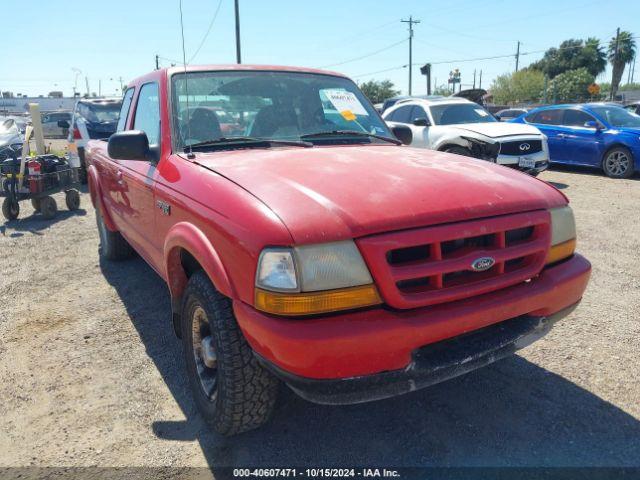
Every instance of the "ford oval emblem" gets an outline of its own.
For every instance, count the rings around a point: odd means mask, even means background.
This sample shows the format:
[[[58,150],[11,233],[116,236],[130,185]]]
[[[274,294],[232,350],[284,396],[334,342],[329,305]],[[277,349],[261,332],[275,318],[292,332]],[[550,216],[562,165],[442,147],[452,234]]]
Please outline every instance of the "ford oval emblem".
[[[526,151],[530,150],[531,147],[529,143],[521,143],[519,147],[520,150],[522,151]]]
[[[482,257],[477,259],[472,262],[471,267],[473,270],[478,272],[485,271],[493,267],[495,263],[495,259],[491,257]]]

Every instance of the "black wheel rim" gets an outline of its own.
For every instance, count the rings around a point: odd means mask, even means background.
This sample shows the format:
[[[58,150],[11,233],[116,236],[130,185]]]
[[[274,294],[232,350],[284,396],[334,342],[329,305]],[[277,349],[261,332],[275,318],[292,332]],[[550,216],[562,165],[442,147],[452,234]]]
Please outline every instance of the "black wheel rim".
[[[209,320],[206,311],[199,305],[194,305],[191,311],[192,337],[192,350],[199,384],[202,392],[209,401],[214,402],[217,396],[217,357]]]

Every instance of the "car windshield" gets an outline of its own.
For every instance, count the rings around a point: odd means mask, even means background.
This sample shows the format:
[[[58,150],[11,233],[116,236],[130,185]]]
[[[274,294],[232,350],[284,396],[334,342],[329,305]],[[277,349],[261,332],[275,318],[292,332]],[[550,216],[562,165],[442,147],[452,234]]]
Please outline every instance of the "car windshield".
[[[596,107],[591,107],[591,110],[612,126],[618,128],[627,127],[640,128],[640,116],[630,112],[622,107],[614,106],[598,106]]]
[[[176,149],[181,150],[186,146],[204,142],[240,137],[265,140],[278,140],[297,141],[304,137],[305,142],[320,143],[384,143],[384,141],[366,134],[395,138],[373,107],[351,80],[331,75],[291,72],[249,71],[188,73],[188,83],[184,73],[174,74],[172,80],[172,102]],[[358,132],[353,135],[346,135],[345,131]]]
[[[453,104],[435,105],[430,107],[433,120],[435,125],[447,125],[473,123],[485,123],[497,121],[491,114],[478,104],[466,103]]]
[[[119,121],[118,120],[121,107],[121,102],[115,102],[106,104],[88,103],[81,103],[78,107],[78,114],[88,121],[95,123],[103,123],[107,122],[110,123]]]

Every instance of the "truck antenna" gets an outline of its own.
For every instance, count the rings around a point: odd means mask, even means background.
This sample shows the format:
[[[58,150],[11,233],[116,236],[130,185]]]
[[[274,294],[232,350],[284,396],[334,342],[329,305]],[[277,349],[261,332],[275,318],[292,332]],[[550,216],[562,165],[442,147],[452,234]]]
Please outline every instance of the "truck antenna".
[[[187,121],[186,123],[188,140],[191,140],[190,124],[189,117],[190,113],[189,104],[188,77],[185,48],[184,34],[183,19],[182,0],[179,0],[180,18],[181,33],[182,45],[183,63],[185,79],[186,108]],[[193,159],[196,157],[193,153],[191,144],[189,142],[188,149],[187,158]]]

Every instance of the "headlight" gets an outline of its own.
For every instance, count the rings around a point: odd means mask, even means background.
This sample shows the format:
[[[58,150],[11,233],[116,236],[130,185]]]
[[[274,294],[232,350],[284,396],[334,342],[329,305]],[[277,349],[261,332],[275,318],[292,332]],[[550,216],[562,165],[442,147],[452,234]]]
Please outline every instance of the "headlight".
[[[381,303],[380,298],[367,268],[353,240],[323,244],[311,245],[292,248],[268,248],[263,251],[259,259],[256,277],[255,307],[261,310],[282,315],[306,315],[367,306]]]
[[[568,206],[557,208],[550,210],[551,218],[551,246],[546,259],[546,264],[554,263],[570,256],[574,253],[576,245],[576,232],[575,221],[572,209]]]

